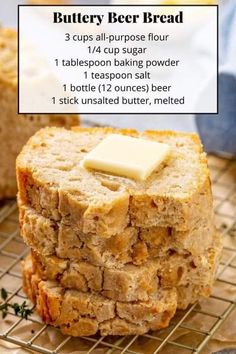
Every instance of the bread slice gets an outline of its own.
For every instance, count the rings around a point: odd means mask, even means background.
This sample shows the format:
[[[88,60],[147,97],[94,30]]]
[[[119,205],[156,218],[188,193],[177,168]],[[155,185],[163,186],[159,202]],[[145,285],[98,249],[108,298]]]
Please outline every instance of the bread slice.
[[[16,158],[23,146],[27,141],[29,137],[33,135],[36,131],[45,126],[53,126],[68,127],[79,124],[79,117],[75,115],[17,115],[17,96],[18,92],[17,83],[17,35],[16,30],[0,28],[0,108],[1,112],[0,127],[0,198],[15,197],[17,190],[15,171],[15,162]]]
[[[84,234],[78,229],[66,224],[67,220],[63,218],[57,222],[44,217],[40,214],[30,207],[24,205],[18,199],[19,209],[21,234],[25,242],[38,253],[45,256],[56,255],[62,258],[66,258],[79,261],[87,261],[94,265],[103,266],[113,268],[119,268],[128,263],[132,263],[136,265],[141,265],[156,258],[164,256],[165,257],[172,253],[176,252],[185,256],[189,254],[195,256],[200,255],[212,246],[215,233],[215,229],[212,212],[203,211],[201,217],[194,228],[188,232],[177,231],[173,228],[159,227],[152,227],[143,229],[135,227],[126,227],[120,234],[114,235],[109,238],[104,238],[91,234]]]
[[[63,288],[75,289],[85,292],[90,291],[100,293],[105,296],[116,301],[123,301],[127,302],[134,301],[147,301],[151,298],[157,295],[160,290],[175,287],[199,286],[199,290],[198,297],[208,295],[208,290],[212,287],[219,256],[221,249],[219,235],[215,233],[214,246],[197,257],[194,257],[189,254],[181,255],[174,252],[168,256],[159,258],[154,261],[147,262],[145,265],[139,266],[128,264],[119,269],[94,266],[87,262],[81,262],[71,261],[53,256],[43,256],[32,252],[33,271],[38,273],[43,280],[57,280]]]
[[[122,302],[116,302],[100,295],[96,295],[91,293],[85,293],[74,290],[64,290],[57,281],[44,281],[33,271],[30,256],[23,263],[23,289],[36,306],[37,311],[45,323],[59,327],[63,334],[67,334],[73,336],[86,336],[93,335],[100,331],[102,336],[113,335],[143,334],[150,330],[156,330],[168,326],[170,319],[174,316],[176,309],[176,293],[175,289],[164,290],[159,292],[158,297],[146,302],[136,302],[132,303]]]
[[[35,134],[24,147],[17,160],[17,173],[20,198],[23,203],[31,206],[44,216],[56,221],[66,218],[69,225],[75,225],[84,234],[91,233],[103,237],[108,237],[122,232],[127,225],[145,228],[154,226],[165,227],[173,227],[179,231],[186,231],[192,228],[198,220],[203,210],[212,210],[212,198],[206,156],[202,151],[202,147],[199,139],[196,134],[181,133],[165,131],[148,131],[140,133],[134,130],[117,130],[109,128],[77,128],[72,131],[55,128],[46,128]],[[144,181],[137,181],[127,178],[85,169],[79,164],[87,152],[94,148],[101,140],[111,133],[124,134],[169,144],[172,149],[171,157],[159,170],[154,172]]]
[[[146,265],[142,266],[127,265],[120,269],[104,268],[92,265],[87,262],[70,262],[66,259],[61,259],[55,256],[42,257],[34,252],[32,254],[33,270],[38,272],[43,280],[58,280],[63,288],[76,289],[84,292],[91,291],[102,294],[107,297],[119,301],[125,301],[127,302],[140,300],[143,301],[147,301],[156,294],[159,287],[159,280],[157,274],[157,265],[152,263],[147,263]]]

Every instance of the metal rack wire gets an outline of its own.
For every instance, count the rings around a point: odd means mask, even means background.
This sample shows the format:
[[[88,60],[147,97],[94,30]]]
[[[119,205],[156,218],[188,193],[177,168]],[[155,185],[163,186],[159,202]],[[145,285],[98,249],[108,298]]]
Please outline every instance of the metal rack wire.
[[[168,328],[163,330],[140,336],[108,337],[102,337],[96,336],[92,337],[74,338],[62,335],[57,329],[43,324],[37,315],[33,314],[27,321],[16,316],[13,312],[9,313],[0,333],[0,337],[6,345],[12,343],[36,353],[54,354],[59,353],[70,353],[69,347],[77,348],[79,353],[94,354],[125,354],[143,354],[169,353],[171,348],[175,354],[199,353],[236,307],[236,276],[232,277],[232,272],[236,272],[236,161],[228,161],[210,155],[209,164],[212,172],[213,190],[215,201],[216,221],[224,237],[224,248],[216,283],[213,294],[210,298],[194,304],[184,311],[178,311]],[[20,263],[28,251],[19,235],[18,226],[18,219],[16,202],[12,200],[0,204],[0,287],[7,288],[8,296],[6,302],[16,301],[20,302],[26,299],[21,286],[21,276]],[[232,288],[231,295],[222,295],[226,286]],[[199,322],[194,321],[197,315]],[[195,325],[200,322],[201,326]]]

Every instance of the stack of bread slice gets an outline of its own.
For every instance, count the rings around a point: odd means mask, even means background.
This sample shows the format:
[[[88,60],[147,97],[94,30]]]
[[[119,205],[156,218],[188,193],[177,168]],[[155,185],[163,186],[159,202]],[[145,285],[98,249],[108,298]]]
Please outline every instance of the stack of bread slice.
[[[117,335],[140,334],[168,326],[170,320],[174,315],[177,308],[183,309],[203,296],[210,296],[221,248],[220,238],[214,226],[211,187],[206,157],[198,137],[194,134],[181,133],[165,131],[148,131],[140,133],[134,130],[117,130],[109,128],[74,128],[70,131],[60,128],[45,128],[36,133],[24,147],[17,160],[18,198],[21,234],[27,244],[31,249],[31,254],[23,263],[24,290],[36,306],[38,312],[45,322],[59,327],[63,333],[75,336],[92,335],[99,331],[103,335]],[[113,133],[122,134],[166,143],[171,146],[171,157],[144,181],[139,181],[94,170],[87,170],[81,166],[81,159],[108,135]]]

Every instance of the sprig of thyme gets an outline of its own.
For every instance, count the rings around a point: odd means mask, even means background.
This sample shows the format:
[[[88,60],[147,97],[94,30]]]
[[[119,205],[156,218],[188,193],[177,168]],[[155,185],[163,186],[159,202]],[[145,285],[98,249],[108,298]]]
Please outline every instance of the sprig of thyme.
[[[33,314],[33,310],[29,308],[25,300],[22,304],[14,303],[13,304],[7,303],[0,304],[0,312],[2,312],[2,318],[5,319],[8,313],[8,309],[11,308],[14,310],[15,315],[27,320],[29,315]],[[0,292],[1,298],[4,302],[6,300],[8,296],[8,293],[5,288],[1,288]]]

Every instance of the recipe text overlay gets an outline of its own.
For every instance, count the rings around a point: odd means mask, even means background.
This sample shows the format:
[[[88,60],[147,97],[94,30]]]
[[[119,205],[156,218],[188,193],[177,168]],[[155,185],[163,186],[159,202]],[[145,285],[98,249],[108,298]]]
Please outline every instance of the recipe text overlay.
[[[19,6],[19,113],[121,113],[125,114],[186,113],[217,113],[217,6]]]

